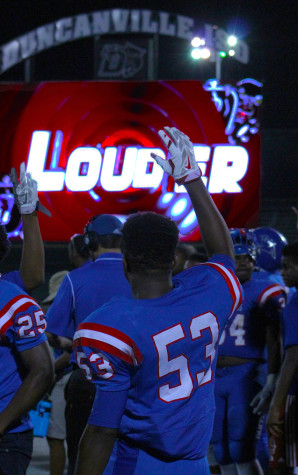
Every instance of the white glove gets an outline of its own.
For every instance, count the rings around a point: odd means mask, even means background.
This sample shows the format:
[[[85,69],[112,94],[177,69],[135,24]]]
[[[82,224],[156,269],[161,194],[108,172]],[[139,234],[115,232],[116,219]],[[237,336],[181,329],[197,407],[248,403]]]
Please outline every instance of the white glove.
[[[160,130],[158,133],[164,143],[165,147],[170,151],[170,157],[167,161],[152,152],[151,155],[167,174],[171,175],[178,184],[181,185],[197,180],[203,175],[195,159],[193,147],[192,143],[186,135],[174,127],[165,127],[164,130]]]
[[[18,207],[20,214],[24,215],[27,214],[31,214],[35,211],[39,210],[51,217],[50,211],[40,204],[38,198],[38,190],[37,192],[38,185],[36,181],[32,178],[30,173],[25,173],[25,164],[23,161],[20,166],[20,183],[15,168],[11,169],[10,177],[13,184],[13,191],[15,203]]]
[[[20,214],[32,214],[36,210],[38,201],[37,182],[32,178],[30,173],[25,173],[25,164],[23,161],[20,166],[20,184],[19,182],[15,168],[12,168],[10,176],[13,184],[13,191],[15,202],[18,207]]]
[[[265,386],[262,389],[253,399],[250,404],[251,407],[253,407],[253,413],[260,415],[266,414],[268,412],[272,396],[274,392],[277,378],[277,375],[272,373],[273,374],[268,374]]]

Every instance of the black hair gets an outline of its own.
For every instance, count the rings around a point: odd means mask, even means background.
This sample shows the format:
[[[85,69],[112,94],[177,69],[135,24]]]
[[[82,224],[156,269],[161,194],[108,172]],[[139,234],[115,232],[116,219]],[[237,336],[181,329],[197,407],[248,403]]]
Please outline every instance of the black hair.
[[[282,256],[287,257],[288,257],[296,264],[298,264],[298,241],[296,241],[292,243],[284,246],[282,250]]]
[[[164,271],[169,271],[175,256],[175,250],[177,245],[179,232],[177,226],[171,219],[152,212],[136,213],[128,218],[123,227],[122,250],[124,256],[131,271],[147,273],[153,270]]]
[[[11,246],[11,244],[7,236],[6,230],[4,225],[0,225],[0,262],[5,258],[9,251]]]

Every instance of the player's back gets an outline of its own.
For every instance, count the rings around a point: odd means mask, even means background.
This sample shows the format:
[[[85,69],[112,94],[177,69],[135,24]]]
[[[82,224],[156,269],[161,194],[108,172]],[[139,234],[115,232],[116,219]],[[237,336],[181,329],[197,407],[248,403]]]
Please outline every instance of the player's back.
[[[82,347],[86,356],[92,345],[105,352],[113,371],[113,375],[99,382],[99,388],[109,391],[118,388],[129,388],[128,398],[120,429],[122,436],[160,458],[168,460],[181,458],[190,459],[205,456],[211,435],[214,412],[213,387],[213,376],[216,353],[216,346],[221,332],[227,320],[241,300],[239,284],[230,271],[217,264],[202,264],[181,273],[174,280],[174,289],[160,298],[136,300],[122,297],[113,300],[91,315],[80,327],[75,337],[77,348]],[[90,331],[97,340],[89,344],[84,338]],[[88,361],[97,360],[89,352]]]

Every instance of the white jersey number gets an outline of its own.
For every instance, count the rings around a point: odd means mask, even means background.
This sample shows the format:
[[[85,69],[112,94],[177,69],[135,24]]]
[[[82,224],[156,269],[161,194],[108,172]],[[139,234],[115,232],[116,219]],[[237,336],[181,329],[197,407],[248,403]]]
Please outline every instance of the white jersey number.
[[[42,310],[33,312],[33,315],[24,315],[18,318],[16,322],[17,326],[19,326],[18,332],[19,338],[32,338],[38,336],[39,334],[43,334],[46,328],[46,322],[44,314]]]
[[[108,379],[112,378],[114,374],[114,370],[112,366],[107,357],[100,353],[91,353],[88,358],[86,356],[84,352],[80,352],[78,351],[76,356],[78,365],[83,372],[85,376],[88,381],[93,381],[92,373],[90,368],[90,364],[95,364],[97,369],[97,375],[98,373],[102,379]]]
[[[245,344],[245,339],[244,337],[246,332],[244,327],[245,319],[245,315],[240,313],[237,313],[230,326],[229,331],[230,336],[235,338],[234,343],[237,346],[244,346]],[[219,343],[220,346],[224,343],[226,335],[226,330],[224,330],[221,336]]]
[[[188,398],[192,393],[194,388],[194,378],[199,387],[213,380],[212,365],[215,355],[215,346],[218,340],[219,332],[219,326],[216,318],[212,313],[208,313],[197,316],[192,319],[189,328],[191,338],[193,341],[201,338],[203,331],[208,330],[211,335],[211,339],[209,343],[205,345],[205,359],[209,360],[209,366],[207,371],[198,371],[193,378],[190,372],[188,358],[183,354],[173,358],[169,358],[168,346],[186,337],[185,331],[180,323],[153,336],[153,338],[158,355],[158,374],[160,378],[177,371],[179,375],[179,383],[176,387],[169,384],[165,384],[159,387],[159,395],[160,399],[167,403]]]

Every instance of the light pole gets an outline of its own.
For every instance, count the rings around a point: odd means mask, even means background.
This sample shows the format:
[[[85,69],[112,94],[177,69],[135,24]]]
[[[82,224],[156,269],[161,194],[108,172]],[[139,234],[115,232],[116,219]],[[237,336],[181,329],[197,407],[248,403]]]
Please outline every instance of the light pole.
[[[194,60],[205,59],[209,59],[215,63],[215,77],[219,82],[221,79],[222,60],[228,55],[238,61],[247,64],[249,60],[249,49],[246,43],[233,35],[229,35],[223,30],[214,25],[205,24],[204,34],[204,38],[198,37],[194,37],[191,42],[193,49],[191,53]]]

